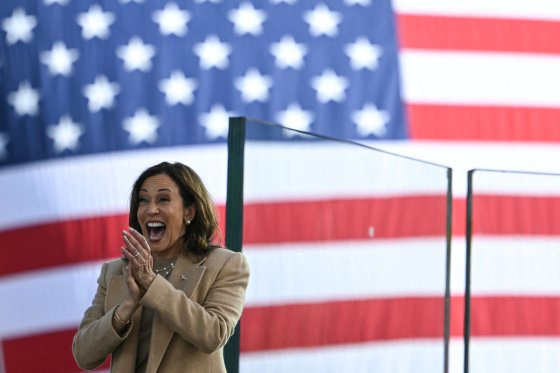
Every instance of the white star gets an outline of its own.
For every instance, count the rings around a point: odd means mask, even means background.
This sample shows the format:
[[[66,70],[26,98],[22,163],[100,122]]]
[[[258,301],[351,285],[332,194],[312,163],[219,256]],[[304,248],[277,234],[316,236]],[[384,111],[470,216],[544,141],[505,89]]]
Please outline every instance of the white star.
[[[371,0],[345,0],[345,2],[346,4],[351,6],[352,5],[358,5],[367,6],[371,4]]]
[[[167,3],[163,10],[158,10],[153,13],[152,18],[159,26],[160,32],[164,35],[169,35],[174,34],[177,36],[183,36],[187,34],[187,24],[191,18],[191,17],[188,11],[181,10],[176,3]]]
[[[346,55],[351,59],[351,67],[356,70],[366,68],[373,70],[378,67],[378,60],[382,53],[382,50],[380,46],[370,43],[368,39],[364,37],[357,38],[355,43],[346,45],[345,50]]]
[[[244,102],[251,102],[256,101],[265,102],[269,97],[268,91],[272,85],[272,79],[268,76],[261,75],[259,71],[251,67],[246,73],[245,76],[235,79],[235,86],[242,94],[242,98]]]
[[[160,125],[156,116],[150,116],[146,110],[147,109],[137,109],[132,117],[126,117],[123,123],[123,128],[130,134],[129,141],[132,145],[136,145],[142,142],[153,143],[157,140],[158,135],[157,130]]]
[[[213,67],[224,69],[229,65],[228,55],[231,53],[232,49],[228,43],[222,43],[216,35],[208,35],[204,42],[195,44],[193,48],[194,52],[200,59],[200,68],[207,70]]]
[[[288,4],[295,4],[297,0],[271,0],[270,2],[273,4],[285,3]]]
[[[342,17],[341,17],[340,13],[334,11],[330,11],[326,5],[321,3],[317,5],[312,11],[308,11],[304,13],[304,20],[310,25],[310,33],[314,36],[326,35],[332,37],[338,35],[338,23],[340,23]]]
[[[136,69],[146,72],[150,70],[152,66],[151,59],[155,54],[155,49],[152,45],[146,44],[138,37],[133,37],[126,46],[117,47],[117,56],[124,60],[124,66],[127,71],[132,71]]]
[[[169,79],[160,80],[159,89],[165,94],[166,102],[170,105],[174,105],[180,103],[187,105],[191,104],[194,98],[193,92],[197,87],[196,79],[186,78],[182,71],[176,70],[171,73],[171,74]]]
[[[26,81],[19,84],[17,91],[8,94],[8,101],[14,108],[17,114],[21,116],[26,115],[35,116],[38,112],[39,107],[38,103],[39,99],[39,95],[38,91],[32,88],[28,81]]]
[[[88,107],[91,112],[97,112],[104,108],[110,109],[109,108],[113,107],[115,97],[120,90],[119,84],[109,82],[107,77],[103,75],[98,75],[95,79],[94,83],[85,86],[82,91],[84,95],[88,100]]]
[[[310,131],[310,125],[314,118],[312,113],[309,111],[304,111],[299,105],[295,103],[291,103],[286,110],[278,112],[276,116],[276,120],[281,124],[286,127],[298,130],[305,131]],[[284,130],[284,134],[289,137],[292,137],[296,135],[302,135],[296,132],[288,130]]]
[[[264,11],[255,9],[252,4],[248,2],[245,2],[240,5],[238,9],[231,10],[229,13],[229,20],[234,23],[234,30],[237,34],[242,35],[247,34],[258,35],[262,33],[263,28],[262,24],[267,17]]]
[[[109,27],[115,20],[114,14],[109,12],[103,12],[102,8],[99,5],[95,4],[90,7],[88,11],[84,13],[80,13],[77,17],[77,22],[82,29],[82,35],[84,39],[91,39],[95,37],[102,39],[106,39],[109,35]]]
[[[8,135],[4,133],[0,133],[0,159],[2,159],[6,157],[7,153],[6,146],[9,141]]]
[[[229,117],[234,115],[234,113],[226,111],[224,107],[220,104],[214,104],[209,112],[200,114],[199,119],[200,124],[206,129],[206,137],[212,140],[216,139],[220,137],[227,138],[229,123]]]
[[[47,126],[47,136],[54,140],[54,149],[56,153],[60,153],[67,149],[70,150],[76,150],[78,146],[79,138],[84,132],[81,126],[77,123],[73,122],[69,115],[63,115],[58,124]]]
[[[357,110],[352,113],[352,120],[357,124],[357,131],[359,135],[364,137],[370,135],[374,135],[378,137],[385,135],[387,131],[386,125],[390,119],[388,113],[385,111],[379,110],[373,103],[369,103],[363,106],[362,110]]]
[[[32,30],[37,24],[37,19],[33,16],[28,16],[22,8],[17,8],[12,13],[11,17],[5,18],[2,22],[2,28],[7,33],[6,37],[8,44],[14,44],[19,41],[26,43],[30,42],[33,38]]]
[[[61,5],[65,5],[70,1],[68,0],[44,0],[44,3],[47,5],[57,4]]]
[[[53,44],[53,48],[49,51],[42,52],[40,56],[40,61],[48,67],[50,73],[54,75],[61,74],[59,75],[69,76],[73,69],[73,63],[77,61],[79,54],[76,49],[68,49],[64,43],[60,41],[58,41]]]
[[[341,102],[345,97],[345,90],[348,86],[348,79],[342,76],[338,76],[332,69],[328,69],[323,72],[321,76],[312,78],[312,86],[317,92],[317,98],[319,102],[324,103],[331,101]]]
[[[272,43],[270,49],[270,53],[274,55],[276,66],[282,69],[290,67],[297,70],[303,66],[303,58],[307,52],[307,47],[303,44],[296,43],[292,36],[285,36],[277,43]]]

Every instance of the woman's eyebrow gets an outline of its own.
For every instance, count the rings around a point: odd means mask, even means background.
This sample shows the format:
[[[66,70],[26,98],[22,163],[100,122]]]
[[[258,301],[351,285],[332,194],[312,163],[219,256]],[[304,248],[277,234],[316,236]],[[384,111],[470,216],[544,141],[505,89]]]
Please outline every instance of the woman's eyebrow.
[[[166,191],[171,192],[171,189],[167,188],[162,188],[157,190],[159,191],[157,192]],[[142,188],[143,189],[138,190],[141,192],[148,192],[147,190]]]

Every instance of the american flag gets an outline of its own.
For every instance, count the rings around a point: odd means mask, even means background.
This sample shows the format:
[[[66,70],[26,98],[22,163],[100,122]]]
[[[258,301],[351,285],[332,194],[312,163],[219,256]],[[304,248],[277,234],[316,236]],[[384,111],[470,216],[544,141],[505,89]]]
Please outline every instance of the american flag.
[[[300,130],[359,141],[399,153],[449,165],[454,169],[454,221],[450,372],[462,371],[462,322],[466,170],[476,167],[558,171],[560,131],[560,6],[554,0],[423,0],[268,0],[257,1],[187,0],[3,0],[0,4],[0,150],[0,308],[1,372],[77,372],[70,352],[71,339],[86,307],[90,304],[101,262],[118,256],[119,230],[127,224],[127,198],[134,178],[146,167],[162,160],[186,162],[200,173],[224,215],[227,159],[225,143],[229,115],[260,118]],[[446,200],[442,172],[410,165],[392,169],[391,157],[372,158],[381,163],[371,168],[355,150],[315,142],[292,131],[262,130],[255,132],[255,145],[248,148],[245,222],[249,227],[245,250],[253,271],[242,327],[241,372],[434,372],[443,371],[442,311],[444,253],[430,248],[444,235],[441,225],[429,225],[424,211]],[[557,320],[560,285],[554,248],[559,231],[553,223],[558,191],[550,177],[528,182],[498,176],[478,185],[487,225],[478,225],[482,254],[474,261],[472,371],[559,372],[560,325]],[[338,222],[346,229],[369,212],[364,205],[377,209],[376,224],[354,236],[337,235]],[[345,208],[348,214],[322,227],[324,204]],[[360,184],[366,173],[376,171],[388,183]],[[403,225],[402,209],[416,210],[415,219]],[[382,243],[369,251],[363,242],[373,237]],[[282,222],[286,230],[277,232],[266,222]],[[334,171],[334,164],[348,177],[344,184]],[[516,225],[520,216],[533,216]],[[435,313],[424,314],[429,303]]]

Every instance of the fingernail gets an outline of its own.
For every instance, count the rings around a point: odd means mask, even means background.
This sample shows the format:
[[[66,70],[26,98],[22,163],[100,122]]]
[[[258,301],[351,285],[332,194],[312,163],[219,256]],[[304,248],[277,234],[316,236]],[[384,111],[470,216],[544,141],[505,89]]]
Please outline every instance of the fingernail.
[[[135,232],[137,232],[133,227],[129,227],[129,229]]]

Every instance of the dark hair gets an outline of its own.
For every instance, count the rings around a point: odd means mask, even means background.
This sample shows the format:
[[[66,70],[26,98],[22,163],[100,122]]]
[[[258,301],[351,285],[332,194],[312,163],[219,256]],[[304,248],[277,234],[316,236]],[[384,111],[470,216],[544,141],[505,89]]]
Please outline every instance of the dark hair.
[[[220,240],[220,234],[216,208],[207,190],[198,174],[191,168],[181,163],[177,162],[172,164],[168,162],[163,162],[147,169],[143,172],[134,183],[130,198],[129,225],[141,233],[141,228],[137,217],[137,213],[139,205],[139,192],[142,185],[147,178],[157,175],[164,174],[170,177],[177,185],[185,207],[194,206],[196,213],[194,218],[191,222],[183,239],[184,243],[182,248],[183,254],[192,253],[198,255],[204,255],[217,246],[214,242]]]

